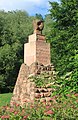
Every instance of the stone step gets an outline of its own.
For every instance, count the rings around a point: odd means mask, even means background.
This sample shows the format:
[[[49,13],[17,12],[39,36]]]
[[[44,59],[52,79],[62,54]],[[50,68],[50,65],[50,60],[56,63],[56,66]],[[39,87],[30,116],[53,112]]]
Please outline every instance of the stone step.
[[[35,92],[38,93],[45,92],[43,93],[48,92],[54,92],[56,90],[53,88],[35,88]]]
[[[49,91],[45,88],[35,88],[35,92],[38,93],[43,92],[47,92]]]
[[[50,97],[51,96],[51,92],[45,92],[47,93],[42,92],[40,93],[35,93],[35,98],[39,98]]]
[[[47,88],[52,86],[52,84],[53,86],[55,82],[54,82],[47,84],[46,87]]]
[[[50,102],[57,103],[56,99],[54,98],[48,97],[44,97],[46,98],[42,98],[41,97],[40,102]]]

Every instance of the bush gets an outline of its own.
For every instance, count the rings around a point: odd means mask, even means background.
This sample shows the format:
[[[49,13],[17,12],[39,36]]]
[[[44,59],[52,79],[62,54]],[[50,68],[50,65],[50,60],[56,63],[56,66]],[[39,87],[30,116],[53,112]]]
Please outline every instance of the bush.
[[[59,120],[57,119],[62,120],[77,120],[78,118],[78,94],[72,93],[74,94],[68,94],[64,96],[63,95],[59,95],[51,97],[48,102],[43,101],[41,102],[37,101],[33,104],[29,104],[29,106],[25,106],[24,108],[20,107],[18,104],[14,104],[14,107],[6,106],[1,107],[0,110],[0,120],[6,119],[7,120]]]

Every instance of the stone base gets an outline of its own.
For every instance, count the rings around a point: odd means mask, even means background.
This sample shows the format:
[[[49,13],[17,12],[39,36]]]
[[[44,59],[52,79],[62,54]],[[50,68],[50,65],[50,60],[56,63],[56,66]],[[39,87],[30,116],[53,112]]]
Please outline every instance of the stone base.
[[[21,106],[27,105],[29,103],[34,103],[34,99],[38,99],[46,97],[50,97],[53,90],[54,92],[54,89],[48,87],[52,84],[45,85],[47,86],[44,88],[38,88],[33,81],[31,81],[30,77],[33,76],[40,74],[43,72],[47,72],[51,74],[50,75],[49,78],[52,74],[53,75],[54,68],[53,65],[49,65],[45,66],[42,64],[37,63],[33,63],[31,66],[27,66],[27,65],[23,63],[21,66],[18,77],[16,83],[13,93],[13,95],[10,103],[12,107],[13,106],[15,105],[13,104],[19,104]]]
[[[23,64],[22,64],[19,72],[17,80],[15,86],[13,93],[13,95],[10,103],[12,107],[14,104],[18,104],[22,106],[27,102],[33,101],[34,99],[34,90],[35,86],[34,88],[34,83],[29,81],[28,78],[28,77],[30,73],[29,67],[27,65]],[[35,67],[34,65],[33,72],[34,72]]]

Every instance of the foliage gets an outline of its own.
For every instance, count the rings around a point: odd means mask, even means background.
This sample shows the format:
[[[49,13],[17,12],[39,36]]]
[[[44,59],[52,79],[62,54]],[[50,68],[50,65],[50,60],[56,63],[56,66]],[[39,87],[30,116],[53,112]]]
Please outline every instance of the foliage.
[[[33,17],[29,17],[29,15],[24,11],[16,11],[8,12],[0,11],[0,92],[7,92],[12,91],[13,87],[15,83],[18,72],[20,66],[23,61],[23,45],[26,41],[27,43],[28,35],[32,33],[32,21]]]
[[[70,78],[69,80],[58,78],[57,82],[58,81],[60,81],[60,85],[61,84],[65,84],[65,86],[71,88],[71,90],[76,91],[78,91],[78,59],[78,19],[78,8],[77,10],[78,5],[78,1],[76,0],[60,0],[60,3],[54,2],[50,2],[50,6],[51,5],[49,18],[48,19],[46,15],[45,22],[45,24],[49,24],[48,25],[49,30],[47,32],[46,26],[45,27],[46,30],[44,32],[46,33],[47,41],[51,43],[51,61],[54,65],[57,71],[58,71],[58,75],[61,77],[66,75],[71,72]],[[48,21],[50,22],[47,22]],[[62,80],[62,83],[61,82]]]
[[[35,17],[37,19],[43,20],[43,16],[41,14],[37,14],[36,12]]]
[[[37,87],[46,87],[47,84],[50,84],[55,82],[56,76],[56,72],[54,71],[48,71],[50,72],[46,71],[45,73],[45,71],[41,73],[34,76],[29,77],[30,81],[36,82],[35,83]]]
[[[54,22],[51,18],[51,15],[47,14],[44,19],[44,26],[43,33],[46,37],[47,42],[50,41],[51,37],[50,39],[51,35],[51,32],[53,28]]]
[[[77,0],[70,1],[70,0],[67,1],[61,0],[61,4],[55,3],[57,2],[51,3],[52,9],[50,10],[52,18],[53,19],[54,19],[55,26],[54,27],[54,31],[53,29],[51,36],[52,34],[52,48],[53,48],[51,52],[53,53],[53,61],[56,65],[57,70],[61,72],[59,74],[63,75],[64,73],[73,71],[78,70],[78,66],[77,62],[78,56],[78,39],[77,41],[78,33],[78,28],[77,24],[78,24],[77,18],[78,20],[78,16],[77,14],[78,10],[77,8],[78,4]],[[59,67],[60,66],[62,67]]]
[[[43,101],[43,102],[36,101],[34,104],[28,104],[30,105],[23,108],[19,106],[20,105],[14,103],[14,106],[13,107],[7,106],[9,105],[1,107],[0,108],[0,120],[4,119],[11,120],[15,120],[13,119],[18,120],[19,118],[19,120],[23,119],[21,120],[52,120],[50,119],[55,120],[63,120],[67,119],[76,120],[78,119],[78,94],[72,93],[73,94],[68,94],[64,96],[63,95],[61,96],[62,95],[58,96],[54,96],[50,98],[48,102]]]

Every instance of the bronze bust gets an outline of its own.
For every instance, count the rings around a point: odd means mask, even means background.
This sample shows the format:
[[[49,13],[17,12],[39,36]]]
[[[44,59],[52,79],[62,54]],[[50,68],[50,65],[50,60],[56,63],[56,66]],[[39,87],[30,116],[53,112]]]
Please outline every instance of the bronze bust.
[[[34,33],[38,34],[42,34],[42,31],[44,27],[44,24],[42,20],[35,19],[37,20],[33,20],[33,25]]]

